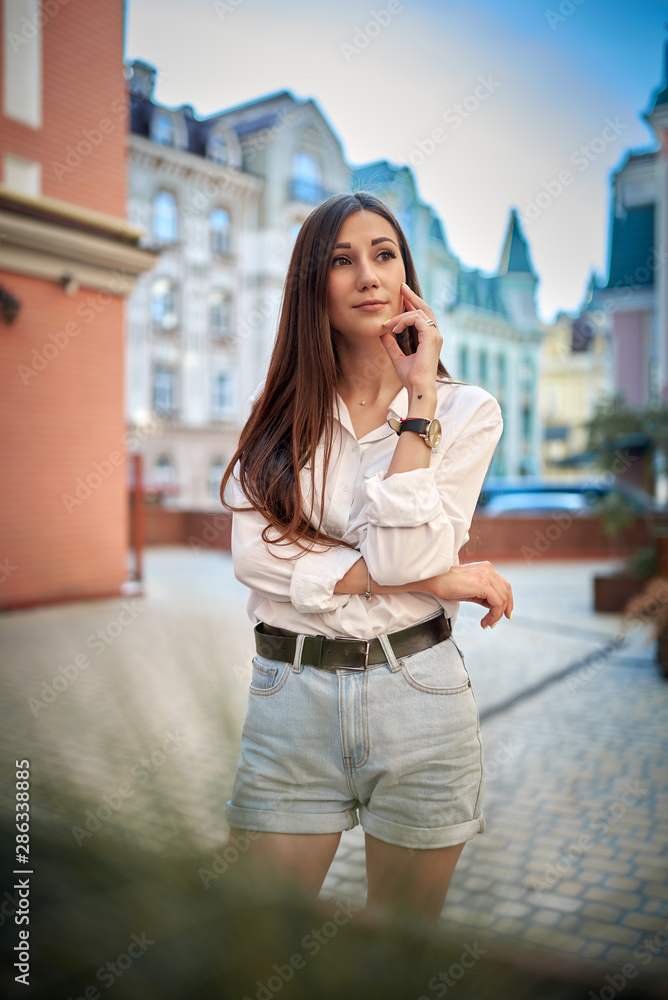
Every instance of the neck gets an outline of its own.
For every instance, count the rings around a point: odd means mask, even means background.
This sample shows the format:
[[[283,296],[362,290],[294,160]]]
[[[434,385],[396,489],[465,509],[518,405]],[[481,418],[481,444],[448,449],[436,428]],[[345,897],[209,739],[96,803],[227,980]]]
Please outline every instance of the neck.
[[[371,406],[379,400],[392,399],[403,386],[386,351],[380,342],[376,340],[357,345],[352,349],[350,345],[341,339],[336,343],[340,370],[337,387],[339,393],[346,403],[358,404]]]

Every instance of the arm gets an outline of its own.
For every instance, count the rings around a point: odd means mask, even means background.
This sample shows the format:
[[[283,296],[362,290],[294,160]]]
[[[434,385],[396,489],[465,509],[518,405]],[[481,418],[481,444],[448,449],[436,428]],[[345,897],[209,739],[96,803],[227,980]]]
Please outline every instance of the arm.
[[[414,469],[382,478],[378,475],[366,482],[364,487],[368,516],[367,536],[359,548],[375,581],[383,585],[393,585],[426,580],[448,572],[457,560],[458,553],[465,541],[485,475],[502,430],[500,407],[494,398],[482,390],[474,391],[463,401],[459,410],[454,410],[443,419],[444,439],[429,467]],[[417,435],[411,435],[429,457],[431,452]]]
[[[291,602],[296,610],[306,613],[322,613],[335,610],[347,604],[351,593],[334,593],[335,585],[359,559],[360,551],[346,546],[317,547],[306,553],[296,544],[276,545],[264,543],[262,533],[268,522],[256,511],[250,508],[233,514],[232,531],[232,552],[235,578],[249,588],[274,601]],[[246,501],[233,476],[233,504],[238,505]],[[277,537],[277,532],[271,531],[269,537]]]
[[[485,615],[480,623],[483,628],[493,627],[504,614],[508,619],[512,618],[513,598],[510,586],[489,562],[477,562],[454,566],[446,573],[426,580],[399,585],[379,585],[372,579],[368,581],[366,562],[360,558],[335,586],[334,593],[364,594],[370,581],[370,592],[380,594],[407,592],[427,592],[443,600],[462,601],[471,601],[489,609],[489,614]]]

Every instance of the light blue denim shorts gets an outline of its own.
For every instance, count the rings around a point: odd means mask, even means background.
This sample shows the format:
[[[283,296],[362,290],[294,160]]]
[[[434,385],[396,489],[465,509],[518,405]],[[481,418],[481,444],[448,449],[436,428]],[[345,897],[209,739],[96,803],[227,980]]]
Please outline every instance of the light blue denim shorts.
[[[386,635],[379,637],[388,661],[359,672],[343,668],[332,671],[301,664],[302,636],[298,637],[294,663],[255,656],[241,743],[241,755],[231,798],[224,809],[230,827],[266,832],[323,834],[348,830],[361,823],[364,831],[387,843],[418,849],[452,846],[469,840],[486,828],[481,808],[484,791],[483,755],[477,708],[464,658],[452,638],[397,661]]]

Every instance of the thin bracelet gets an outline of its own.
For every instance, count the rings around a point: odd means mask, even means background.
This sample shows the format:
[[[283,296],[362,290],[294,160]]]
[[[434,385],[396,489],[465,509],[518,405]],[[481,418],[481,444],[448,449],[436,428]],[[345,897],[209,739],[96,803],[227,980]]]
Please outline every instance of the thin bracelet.
[[[370,573],[367,565],[367,587],[366,591],[364,595],[367,601],[370,601],[372,596],[370,588]]]

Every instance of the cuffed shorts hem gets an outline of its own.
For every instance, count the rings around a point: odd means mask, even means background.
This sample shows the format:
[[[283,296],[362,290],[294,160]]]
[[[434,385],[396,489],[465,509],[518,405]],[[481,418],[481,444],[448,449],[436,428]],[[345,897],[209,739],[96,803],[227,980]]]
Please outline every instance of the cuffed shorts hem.
[[[387,843],[403,847],[419,849],[439,848],[453,846],[469,840],[485,830],[485,821],[482,815],[466,822],[454,825],[430,828],[411,827],[376,816],[363,805],[360,808],[360,822],[365,832]]]
[[[342,812],[300,813],[253,809],[234,806],[230,800],[225,805],[225,813],[228,824],[233,828],[273,833],[294,833],[317,834],[335,833],[353,829],[359,822],[355,809]]]

